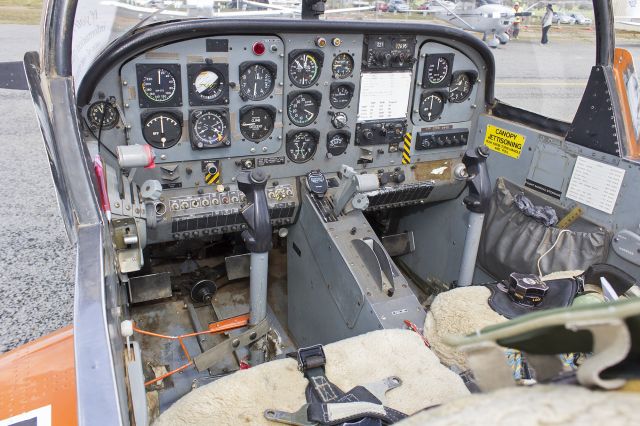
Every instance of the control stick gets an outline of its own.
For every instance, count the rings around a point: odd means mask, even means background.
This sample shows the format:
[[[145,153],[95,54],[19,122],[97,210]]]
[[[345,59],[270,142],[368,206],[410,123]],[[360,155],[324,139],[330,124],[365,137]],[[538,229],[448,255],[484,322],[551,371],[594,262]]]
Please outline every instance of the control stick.
[[[491,198],[491,184],[486,163],[489,151],[485,145],[477,148],[469,148],[466,152],[462,160],[466,170],[465,178],[467,182],[468,194],[463,201],[470,214],[459,276],[457,286],[466,286],[470,285],[473,278],[485,213],[488,210]]]
[[[269,215],[267,198],[265,190],[268,178],[265,172],[259,168],[252,171],[240,174],[237,178],[238,188],[246,195],[248,203],[241,213],[247,224],[248,228],[242,232],[241,236],[247,248],[250,252],[250,326],[255,326],[265,319],[267,314],[267,289],[268,267],[268,253],[272,246],[272,228]],[[251,361],[255,365],[264,361],[263,339],[259,339],[250,350]]]

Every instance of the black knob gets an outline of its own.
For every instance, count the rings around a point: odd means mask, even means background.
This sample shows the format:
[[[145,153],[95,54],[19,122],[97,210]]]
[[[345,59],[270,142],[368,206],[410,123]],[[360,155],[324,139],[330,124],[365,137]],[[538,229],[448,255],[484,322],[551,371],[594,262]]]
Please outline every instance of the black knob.
[[[369,129],[364,129],[362,133],[364,138],[368,140],[371,140],[373,137],[374,136],[372,131]]]
[[[404,172],[403,171],[399,171],[394,174],[394,181],[399,184],[405,181],[406,177]]]
[[[385,185],[389,182],[390,178],[389,173],[381,173],[379,177],[379,181],[380,185]]]

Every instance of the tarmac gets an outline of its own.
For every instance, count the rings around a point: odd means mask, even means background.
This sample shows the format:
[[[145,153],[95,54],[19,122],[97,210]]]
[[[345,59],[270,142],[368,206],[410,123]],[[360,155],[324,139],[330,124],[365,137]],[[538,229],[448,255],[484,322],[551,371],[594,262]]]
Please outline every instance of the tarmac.
[[[0,90],[0,213],[0,353],[32,340],[72,322],[73,304],[73,284],[75,253],[69,242],[59,213],[48,162],[38,125],[28,91]],[[595,57],[595,39],[567,40],[555,40],[552,30],[549,45],[540,46],[534,33],[493,50],[497,73],[496,96],[505,102],[561,119],[570,120],[578,105]],[[0,61],[20,61],[25,51],[39,49],[39,30],[37,26],[13,25],[0,25]],[[640,42],[618,44],[630,49],[640,68]]]

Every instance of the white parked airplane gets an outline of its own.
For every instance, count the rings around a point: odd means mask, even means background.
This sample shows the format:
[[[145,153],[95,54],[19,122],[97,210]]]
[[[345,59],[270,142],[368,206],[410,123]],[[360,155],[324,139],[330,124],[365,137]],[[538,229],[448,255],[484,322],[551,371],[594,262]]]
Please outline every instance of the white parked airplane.
[[[496,47],[500,44],[507,44],[510,38],[508,32],[517,17],[531,16],[530,10],[540,2],[535,3],[524,11],[516,13],[512,7],[504,5],[500,0],[477,0],[473,2],[461,2],[454,4],[448,1],[432,0],[426,13],[432,13],[437,18],[447,22],[459,28],[483,34],[483,38],[490,47]]]

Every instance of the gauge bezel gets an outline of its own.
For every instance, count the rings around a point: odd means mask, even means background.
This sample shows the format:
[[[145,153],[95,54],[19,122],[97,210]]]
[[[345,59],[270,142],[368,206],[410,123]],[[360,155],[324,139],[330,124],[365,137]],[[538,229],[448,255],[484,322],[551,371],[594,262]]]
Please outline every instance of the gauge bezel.
[[[478,77],[478,72],[471,70],[459,70],[461,71],[456,71],[452,73],[451,80],[449,87],[449,94],[447,97],[447,101],[451,103],[457,104],[462,103],[470,99],[472,93],[475,87]],[[467,96],[463,99],[458,101],[452,101],[450,95],[450,91],[451,85],[460,74],[466,74],[469,79],[471,87],[469,92]]]
[[[187,64],[187,69],[189,93],[189,106],[195,106],[225,105],[229,103],[229,69],[228,64],[212,63],[193,63]],[[203,71],[212,71],[217,73],[222,76],[223,82],[222,90],[219,96],[210,100],[202,98],[195,89],[194,84],[196,77]]]
[[[238,93],[243,101],[260,101],[265,99],[272,95],[277,84],[277,64],[267,61],[245,61],[240,64],[238,68],[239,73],[238,76]],[[248,96],[242,92],[242,84],[241,82],[243,73],[249,68],[255,65],[259,65],[263,66],[269,70],[272,76],[273,84],[270,91],[265,95],[260,97],[252,98]]]
[[[318,147],[320,140],[320,132],[315,129],[295,129],[287,132],[285,144],[285,154],[288,160],[294,163],[299,164],[303,164],[313,159],[317,152]],[[308,132],[314,137],[315,141],[315,148],[311,154],[306,160],[302,161],[298,161],[294,160],[289,156],[289,152],[288,147],[293,140],[296,135],[303,132]]]
[[[209,108],[205,109],[197,109],[189,111],[189,136],[191,145],[193,149],[199,150],[223,148],[227,147],[231,145],[230,134],[230,123],[228,110],[224,108]],[[207,113],[216,113],[222,116],[222,117],[225,122],[225,130],[223,133],[224,139],[215,145],[206,144],[201,147],[197,145],[198,138],[195,133],[195,125],[199,117]]]
[[[421,94],[419,103],[418,104],[418,113],[422,121],[426,122],[431,123],[440,119],[441,119],[443,113],[445,108],[448,101],[448,91],[438,90],[432,90],[430,91],[426,91]],[[430,120],[423,116],[422,111],[423,113],[421,106],[423,101],[429,96],[434,94],[439,96],[442,100],[442,110],[439,115],[434,118]]]
[[[338,80],[344,80],[344,79],[352,77],[355,69],[355,60],[354,56],[350,53],[348,52],[338,52],[333,58],[331,64],[331,70],[333,78],[334,78]],[[335,62],[339,56],[341,56],[344,55],[348,56],[351,60],[351,69],[349,73],[343,76],[340,76],[335,73],[334,66]]]
[[[243,107],[239,110],[238,119],[238,124],[242,137],[247,141],[258,143],[270,138],[271,138],[275,129],[276,110],[273,106],[269,105],[255,104],[257,105],[247,105]],[[271,130],[267,135],[262,138],[258,139],[249,138],[243,133],[241,124],[243,115],[256,108],[264,109],[270,114],[272,121],[272,126]]]
[[[341,110],[347,108],[351,103],[355,94],[355,86],[352,82],[341,81],[339,82],[335,82],[330,85],[329,96],[329,102],[331,106],[336,109]],[[331,97],[332,93],[336,89],[341,86],[348,86],[351,92],[351,96],[345,106],[339,107],[333,104]]]
[[[322,51],[318,50],[310,49],[298,49],[290,52],[288,56],[287,65],[286,64],[288,78],[291,84],[299,88],[308,88],[318,83],[318,81],[322,75],[322,71],[324,59],[324,55]],[[316,58],[318,65],[318,73],[315,79],[310,82],[309,84],[303,85],[298,84],[292,77],[291,72],[291,65],[294,58],[303,53],[307,53],[312,55]]]
[[[335,130],[327,133],[326,144],[326,149],[327,153],[332,155],[333,156],[343,155],[346,154],[348,148],[351,143],[351,132],[343,130]],[[330,152],[329,143],[329,141],[335,136],[339,134],[343,135],[347,138],[347,143],[344,149],[341,153],[337,154]]]
[[[115,128],[120,121],[120,115],[117,107],[113,105],[111,100],[106,99],[101,99],[94,102],[87,106],[84,114],[86,118],[87,123],[92,130],[109,130]],[[100,129],[100,124],[93,123],[91,119],[90,113],[93,107],[100,103],[104,103],[115,112],[115,121],[111,124],[104,125],[104,122]]]
[[[290,124],[300,128],[307,127],[313,124],[317,119],[319,115],[321,107],[322,95],[319,91],[307,90],[305,91],[296,91],[290,92],[287,96],[286,111],[288,120]],[[317,104],[317,108],[318,110],[314,118],[306,124],[298,124],[294,122],[291,118],[289,108],[293,99],[302,94],[307,94],[314,98]]]
[[[141,115],[141,131],[143,139],[146,143],[153,147],[157,149],[169,149],[173,147],[181,141],[183,136],[184,127],[182,111],[178,110],[164,110],[160,111],[156,110],[145,113]],[[172,142],[170,146],[162,147],[150,142],[145,136],[144,128],[145,129],[147,124],[154,116],[159,115],[166,115],[176,120],[179,125],[180,134],[175,142]]]
[[[422,87],[425,88],[442,88],[447,87],[450,85],[453,69],[455,53],[435,53],[433,54],[428,54],[425,58],[423,62]],[[447,74],[441,82],[435,83],[430,82],[428,77],[429,71],[428,72],[429,66],[433,61],[436,61],[440,58],[445,58],[448,63],[448,67]]]
[[[140,108],[173,107],[180,107],[183,105],[182,100],[182,87],[181,66],[180,64],[162,63],[143,63],[141,64],[136,64],[137,90],[139,103]],[[155,101],[147,97],[142,88],[143,78],[150,70],[161,68],[165,69],[172,75],[175,80],[175,91],[171,98],[166,101],[160,102]]]

